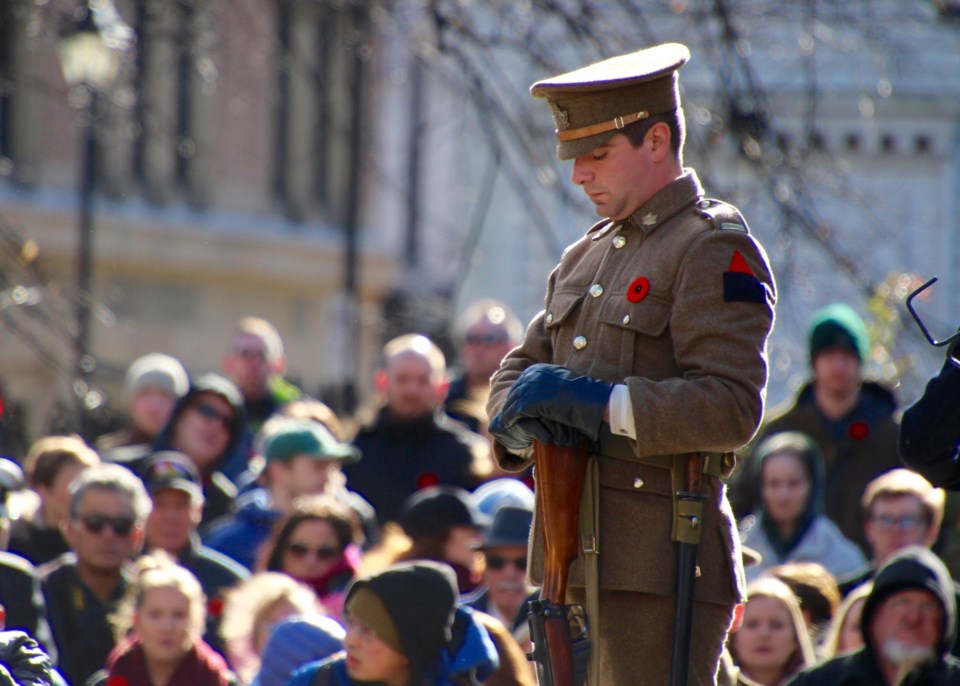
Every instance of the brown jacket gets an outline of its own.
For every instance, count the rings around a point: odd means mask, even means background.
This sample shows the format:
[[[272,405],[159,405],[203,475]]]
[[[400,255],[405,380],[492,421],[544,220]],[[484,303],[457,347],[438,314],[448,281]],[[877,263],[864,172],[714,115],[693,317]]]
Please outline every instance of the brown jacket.
[[[522,345],[509,354],[493,378],[488,413],[492,417],[500,410],[512,384],[524,369],[537,362],[556,363],[579,373],[628,386],[638,440],[630,443],[636,457],[674,455],[694,451],[733,451],[748,442],[760,424],[767,373],[766,342],[774,321],[775,286],[765,254],[733,207],[704,199],[696,174],[689,169],[624,222],[601,222],[567,249],[549,279],[544,311],[532,320]],[[600,588],[673,595],[676,581],[675,550],[671,538],[672,508],[670,471],[636,462],[599,456],[599,514]],[[698,561],[702,574],[697,584],[696,598],[727,605],[744,600],[743,574],[733,517],[719,479],[705,476],[706,503]],[[542,537],[535,522],[532,538],[531,578],[537,582],[543,573]],[[497,458],[507,470],[527,467],[529,457],[513,455],[496,445]],[[571,567],[570,586],[584,586],[582,556]]]

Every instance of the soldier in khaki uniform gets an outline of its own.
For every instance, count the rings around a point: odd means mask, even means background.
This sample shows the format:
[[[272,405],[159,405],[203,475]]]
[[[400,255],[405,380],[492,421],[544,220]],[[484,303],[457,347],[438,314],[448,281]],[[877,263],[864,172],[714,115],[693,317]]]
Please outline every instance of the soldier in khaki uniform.
[[[568,601],[585,604],[595,642],[590,685],[669,684],[677,558],[672,538],[675,464],[689,451],[728,453],[749,442],[761,420],[767,375],[766,342],[774,321],[775,285],[765,254],[734,207],[705,197],[695,172],[682,166],[683,118],[677,86],[677,69],[690,58],[686,46],[671,43],[614,58],[534,84],[532,94],[547,99],[555,115],[559,159],[574,159],[572,181],[583,188],[603,219],[566,250],[549,279],[544,310],[531,321],[522,345],[509,353],[493,379],[488,409],[499,462],[514,471],[530,465],[532,440],[571,445],[586,436],[594,444],[581,515],[581,552],[571,569]],[[690,677],[690,684],[714,684],[721,648],[736,605],[745,601],[741,555],[732,515],[719,475],[731,463],[714,455],[704,461],[703,488],[706,496],[698,556]],[[543,569],[542,534],[535,524],[531,549],[531,578],[539,584]]]

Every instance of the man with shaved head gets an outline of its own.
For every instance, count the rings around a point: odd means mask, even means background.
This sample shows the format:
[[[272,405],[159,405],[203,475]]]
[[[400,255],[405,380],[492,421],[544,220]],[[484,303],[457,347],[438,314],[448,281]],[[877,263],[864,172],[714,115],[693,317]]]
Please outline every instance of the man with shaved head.
[[[403,500],[419,489],[440,484],[460,486],[471,490],[489,473],[491,464],[487,442],[444,414],[441,408],[448,388],[445,359],[441,350],[424,335],[406,334],[389,341],[383,349],[383,367],[375,374],[375,383],[382,405],[373,422],[361,429],[353,442],[362,452],[362,460],[347,469],[347,483],[374,506],[380,523],[398,520]]]

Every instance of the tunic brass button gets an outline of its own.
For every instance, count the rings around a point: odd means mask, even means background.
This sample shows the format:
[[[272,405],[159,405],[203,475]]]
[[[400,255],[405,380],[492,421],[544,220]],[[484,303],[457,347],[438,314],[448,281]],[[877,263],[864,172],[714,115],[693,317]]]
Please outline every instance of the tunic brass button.
[[[638,477],[636,477],[633,482],[633,486],[635,489],[639,489],[643,487],[644,486],[644,482],[642,478]]]
[[[627,241],[625,237],[621,235],[617,235],[613,240],[613,245],[616,249],[620,249],[625,246]]]
[[[584,349],[587,345],[588,342],[585,336],[580,335],[580,336],[575,337],[573,341],[573,345],[575,349],[580,350]]]
[[[631,318],[629,314],[623,317],[622,322],[625,325],[629,324],[631,320]]]
[[[554,318],[552,313],[548,313],[546,317],[546,324],[550,325],[551,324],[552,324]]]
[[[596,298],[602,295],[604,291],[603,286],[599,284],[594,284],[590,289],[589,293],[592,297]]]

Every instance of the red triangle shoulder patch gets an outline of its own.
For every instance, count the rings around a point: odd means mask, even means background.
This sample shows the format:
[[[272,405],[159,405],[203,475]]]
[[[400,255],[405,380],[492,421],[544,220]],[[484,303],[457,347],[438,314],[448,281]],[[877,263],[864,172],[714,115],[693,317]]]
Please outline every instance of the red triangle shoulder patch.
[[[754,275],[742,254],[739,251],[735,250],[730,264],[728,268],[729,272],[746,274],[749,275]]]

